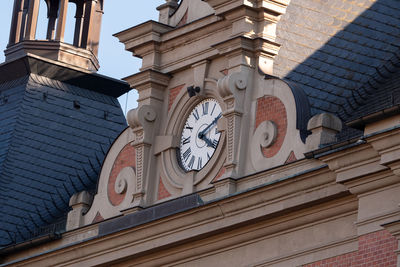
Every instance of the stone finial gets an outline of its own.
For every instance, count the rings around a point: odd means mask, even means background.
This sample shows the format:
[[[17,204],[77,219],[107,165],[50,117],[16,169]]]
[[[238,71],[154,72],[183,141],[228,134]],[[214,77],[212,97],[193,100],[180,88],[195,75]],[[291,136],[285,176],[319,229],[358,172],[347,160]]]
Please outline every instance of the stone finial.
[[[87,212],[90,207],[92,203],[93,199],[92,195],[88,192],[87,191],[83,191],[73,195],[70,199],[70,200],[69,204],[72,209],[68,214],[67,222],[67,226],[66,227],[67,231],[70,230],[76,229],[82,226],[83,226],[83,216],[85,212]]]
[[[169,24],[169,18],[177,8],[178,6],[178,0],[166,0],[166,3],[161,5],[157,7],[157,9],[159,12],[159,21],[160,23]]]
[[[334,142],[336,141],[336,134],[340,132],[342,128],[342,123],[340,119],[334,115],[326,113],[322,113],[314,116],[309,120],[308,124],[307,129],[312,132],[310,136],[307,137],[306,143],[309,150],[318,149],[322,145]]]

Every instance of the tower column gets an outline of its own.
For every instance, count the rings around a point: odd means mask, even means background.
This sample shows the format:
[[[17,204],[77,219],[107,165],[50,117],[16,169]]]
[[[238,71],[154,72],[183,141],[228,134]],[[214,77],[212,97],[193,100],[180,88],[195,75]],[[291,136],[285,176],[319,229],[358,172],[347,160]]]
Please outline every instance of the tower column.
[[[66,24],[67,13],[69,0],[60,0],[60,5],[59,16],[57,24],[56,40],[62,42],[64,41],[64,37]]]
[[[78,2],[77,5],[75,18],[76,20],[75,25],[74,40],[73,42],[74,46],[78,47],[81,45],[82,33],[83,16],[84,8],[84,3],[82,2]]]
[[[49,40],[53,40],[55,36],[55,30],[56,22],[58,14],[59,5],[59,1],[50,1],[49,4],[48,24],[46,39]]]
[[[40,4],[39,0],[30,0],[29,3],[27,17],[26,26],[26,30],[24,39],[29,40],[34,40],[35,38],[37,26],[37,22],[39,11],[39,4]]]
[[[81,47],[86,49],[91,50],[92,33],[93,27],[91,24],[93,23],[93,19],[96,5],[96,1],[94,0],[86,0],[85,3],[85,12],[83,25],[82,38]]]
[[[22,22],[23,8],[24,4],[24,0],[15,0],[14,3],[12,21],[11,25],[9,42],[9,46],[19,42],[19,38],[21,30]]]
[[[19,29],[18,40],[18,42],[24,41],[25,37],[26,28],[28,11],[29,4],[29,0],[24,0],[23,2],[21,16],[21,25]]]

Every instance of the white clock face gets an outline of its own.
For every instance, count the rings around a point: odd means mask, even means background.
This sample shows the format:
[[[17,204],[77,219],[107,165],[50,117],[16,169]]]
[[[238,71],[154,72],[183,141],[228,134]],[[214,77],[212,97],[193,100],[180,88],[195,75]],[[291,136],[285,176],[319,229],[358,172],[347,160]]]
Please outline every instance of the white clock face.
[[[221,134],[217,128],[217,122],[222,115],[222,111],[220,106],[216,100],[210,98],[202,101],[192,110],[187,119],[182,131],[180,145],[179,160],[182,167],[185,171],[200,170],[207,164],[213,155],[218,145]]]

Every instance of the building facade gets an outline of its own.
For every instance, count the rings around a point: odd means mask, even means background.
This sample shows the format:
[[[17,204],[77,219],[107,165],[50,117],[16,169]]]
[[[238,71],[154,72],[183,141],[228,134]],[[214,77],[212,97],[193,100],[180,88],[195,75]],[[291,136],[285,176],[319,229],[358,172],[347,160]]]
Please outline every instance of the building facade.
[[[69,200],[70,211],[57,235],[39,235],[3,247],[0,251],[3,266],[400,266],[398,244],[400,224],[400,143],[399,132],[400,2],[387,0],[366,1],[268,0],[247,1],[237,0],[169,0],[159,7],[159,21],[147,21],[115,35],[133,55],[142,58],[141,71],[123,79],[139,92],[138,108],[130,111],[127,117],[129,127],[119,133],[106,154],[98,171],[97,190],[76,190]],[[101,1],[86,1],[82,6],[85,20],[90,13],[89,2],[99,9]]]

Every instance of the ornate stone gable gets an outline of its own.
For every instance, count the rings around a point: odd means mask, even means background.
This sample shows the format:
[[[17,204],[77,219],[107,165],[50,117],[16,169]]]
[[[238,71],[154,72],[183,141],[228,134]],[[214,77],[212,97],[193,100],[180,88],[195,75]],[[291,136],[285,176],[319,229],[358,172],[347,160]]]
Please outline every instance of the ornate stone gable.
[[[316,120],[308,130],[307,125],[311,113],[308,101],[302,89],[272,76],[274,58],[278,53],[280,45],[274,41],[276,26],[289,1],[187,1],[183,0],[179,4],[169,1],[160,7],[160,22],[150,21],[116,34],[127,50],[143,59],[142,71],[124,79],[139,92],[138,108],[128,113],[128,127],[115,142],[104,163],[100,178],[98,191],[92,206],[80,221],[82,225],[90,224],[100,216],[104,219],[136,211],[154,204],[197,192],[205,199],[209,200],[236,193],[238,180],[246,176],[303,159],[306,151],[316,148],[322,143],[334,141],[336,137],[326,134],[340,131],[340,124],[329,124],[335,117],[323,116],[323,120]],[[218,117],[214,116],[207,122],[205,118],[213,115],[212,103],[218,103],[222,112]],[[193,124],[198,120],[203,121],[196,133],[188,137],[193,129]],[[70,215],[71,226],[78,226]],[[182,159],[189,167],[182,168]],[[190,115],[195,121],[189,122]],[[191,130],[185,133],[185,127]]]

